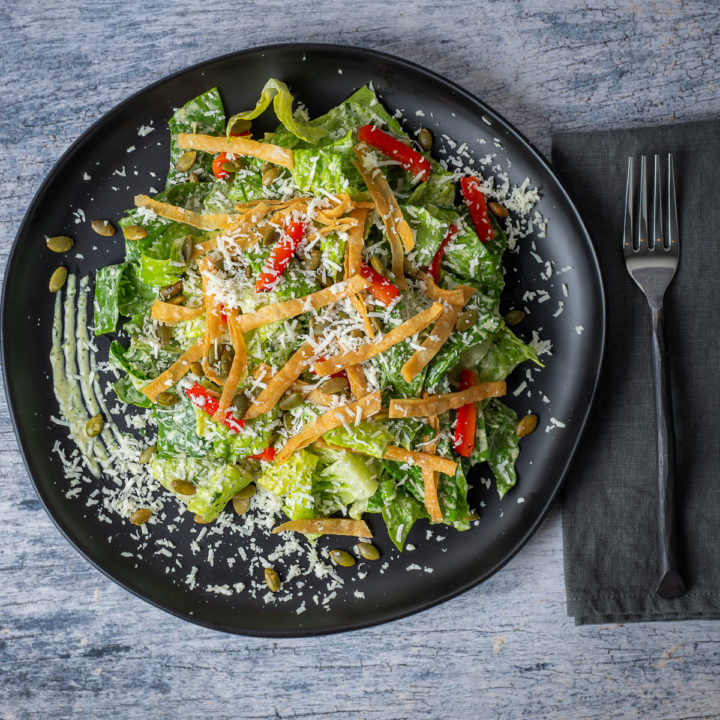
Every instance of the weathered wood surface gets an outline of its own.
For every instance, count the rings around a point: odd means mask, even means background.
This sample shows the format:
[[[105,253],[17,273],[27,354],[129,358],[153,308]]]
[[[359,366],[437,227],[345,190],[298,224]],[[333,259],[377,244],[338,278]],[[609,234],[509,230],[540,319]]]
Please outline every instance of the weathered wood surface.
[[[3,396],[0,419],[0,720],[114,716],[128,718],[176,718],[182,716],[269,718],[363,717],[368,718],[711,718],[720,717],[720,622],[694,622],[578,628],[565,615],[559,511],[555,510],[523,552],[491,580],[463,596],[423,614],[378,628],[328,638],[274,641],[227,636],[186,624],[136,599],[92,569],[59,535],[36,499],[20,459]],[[98,116],[149,82],[187,65],[234,49],[287,40],[337,42],[379,48],[421,63],[468,87],[506,116],[547,153],[552,129],[605,127],[717,116],[720,109],[720,13],[716,2],[625,2],[589,4],[578,0],[353,2],[216,2],[43,2],[3,3],[0,72],[3,100],[0,176],[0,263],[4,266],[14,233],[35,190],[62,152]]]

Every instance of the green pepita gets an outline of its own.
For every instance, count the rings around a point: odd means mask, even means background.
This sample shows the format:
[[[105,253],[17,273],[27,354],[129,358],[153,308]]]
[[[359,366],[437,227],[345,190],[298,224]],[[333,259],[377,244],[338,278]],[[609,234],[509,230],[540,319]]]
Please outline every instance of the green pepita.
[[[48,285],[50,292],[58,292],[64,285],[68,275],[68,271],[66,267],[60,265],[53,273],[50,278]]]
[[[104,420],[103,415],[99,414],[94,416],[87,421],[85,430],[88,437],[95,437],[99,435],[102,430],[104,426]]]
[[[531,433],[536,429],[538,422],[538,417],[534,414],[527,414],[519,420],[516,426],[515,432],[518,437],[525,437]]]
[[[154,445],[147,447],[143,449],[138,458],[138,462],[141,464],[145,464],[149,462],[157,452],[157,447]]]
[[[410,277],[414,278],[418,276],[420,271],[418,267],[407,258],[403,258],[403,268],[404,274]]]
[[[310,253],[304,256],[302,264],[304,269],[311,271],[316,271],[319,267],[321,263],[322,255],[321,250],[317,249],[313,249]]]
[[[204,374],[204,370],[201,362],[197,361],[191,362],[191,372],[197,377],[201,378]]]
[[[262,243],[265,247],[275,243],[279,238],[279,234],[278,229],[268,224],[263,228],[262,233]]]
[[[167,301],[165,301],[169,304],[176,305],[182,305],[186,300],[187,299],[185,295],[180,294],[171,298]]]
[[[236,173],[244,168],[245,166],[244,162],[240,159],[236,159],[234,160],[228,160],[222,164],[222,168],[225,172],[232,173]]]
[[[222,376],[227,377],[230,373],[234,357],[234,349],[230,346],[224,346],[220,358],[220,369]]]
[[[263,186],[269,186],[280,174],[280,169],[274,166],[270,166],[262,172],[262,182]]]
[[[190,482],[181,480],[176,480],[171,483],[173,489],[179,494],[186,496],[190,496],[196,494],[196,488],[194,484]]]
[[[360,556],[367,560],[375,560],[379,559],[380,555],[379,549],[371,543],[365,542],[359,542],[356,546],[356,550]]]
[[[256,486],[251,483],[244,488],[239,491],[235,496],[235,498],[240,499],[244,499],[248,500],[254,496],[256,492]]]
[[[194,164],[196,160],[197,155],[197,151],[188,150],[181,155],[176,162],[176,169],[180,172],[187,172]]]
[[[158,323],[156,327],[156,334],[159,340],[162,345],[167,345],[171,341],[172,337],[172,330],[170,326],[162,323]]]
[[[178,403],[180,399],[178,395],[174,393],[170,392],[160,392],[156,398],[156,402],[162,406],[167,407],[173,406]]]
[[[346,567],[350,567],[355,565],[355,559],[347,552],[343,550],[336,549],[328,552],[333,563],[339,566]]]
[[[419,144],[423,151],[427,151],[431,150],[433,143],[433,136],[430,130],[424,127],[420,128],[417,134],[417,140]]]
[[[281,399],[278,403],[278,408],[283,411],[287,411],[299,406],[303,401],[303,395],[298,392],[294,392],[281,398]]]
[[[123,232],[126,239],[130,241],[138,241],[143,239],[147,237],[147,233],[146,229],[141,226],[137,225],[130,225],[123,228]]]
[[[159,294],[162,300],[167,302],[168,300],[181,293],[183,289],[183,284],[182,280],[178,280],[178,281],[170,285],[165,286],[160,289]]]
[[[243,418],[250,404],[250,402],[244,393],[240,392],[235,395],[231,404],[231,408],[233,409],[233,414],[239,419]]]
[[[375,271],[384,276],[387,277],[388,272],[384,264],[380,258],[376,256],[372,256],[370,260],[370,264]]]
[[[474,326],[478,321],[479,317],[479,313],[477,309],[470,309],[461,313],[458,317],[455,327],[459,332],[463,332]]]
[[[348,385],[348,378],[341,376],[330,378],[321,384],[318,389],[325,394],[335,394],[343,391]]]
[[[278,592],[280,589],[282,584],[278,574],[273,568],[267,567],[264,571],[265,580],[268,587],[272,592]]]
[[[46,238],[46,245],[52,252],[61,253],[69,251],[74,246],[74,240],[70,236],[57,236]]]
[[[131,523],[138,526],[145,524],[152,516],[151,510],[147,508],[141,508],[137,510],[128,518]]]
[[[507,325],[513,326],[518,324],[524,320],[526,316],[525,312],[521,310],[511,310],[505,315],[504,319]]]
[[[115,228],[112,223],[106,220],[93,220],[91,224],[93,231],[99,235],[107,237],[113,236],[115,233]]]
[[[184,239],[181,251],[183,259],[186,265],[189,263],[192,257],[192,253],[194,245],[192,240],[190,236],[188,236]]]
[[[292,430],[294,423],[294,419],[291,413],[287,412],[282,415],[283,424],[284,428],[289,432]]]
[[[232,502],[235,513],[240,516],[244,515],[249,509],[250,503],[249,499],[243,498],[238,498],[237,496],[233,498]]]
[[[497,217],[502,218],[508,217],[509,213],[508,209],[500,203],[496,202],[488,202],[488,207],[491,212]]]

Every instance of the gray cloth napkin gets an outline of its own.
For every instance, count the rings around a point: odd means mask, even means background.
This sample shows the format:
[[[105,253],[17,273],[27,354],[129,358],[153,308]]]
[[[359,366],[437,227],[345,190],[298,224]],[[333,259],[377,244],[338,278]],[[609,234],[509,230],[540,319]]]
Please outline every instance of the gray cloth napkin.
[[[554,134],[552,160],[586,223],[600,262],[607,299],[607,347],[601,379],[591,416],[566,481],[562,510],[567,611],[578,624],[617,622],[720,618],[720,121],[704,121],[677,125],[601,132]],[[680,266],[665,296],[665,329],[670,358],[677,452],[677,508],[680,568],[688,590],[680,599],[664,600],[656,594],[658,558],[656,536],[656,435],[650,348],[650,316],[646,300],[625,269],[621,248],[627,156],[647,154],[651,173],[653,153],[674,155],[680,227]]]

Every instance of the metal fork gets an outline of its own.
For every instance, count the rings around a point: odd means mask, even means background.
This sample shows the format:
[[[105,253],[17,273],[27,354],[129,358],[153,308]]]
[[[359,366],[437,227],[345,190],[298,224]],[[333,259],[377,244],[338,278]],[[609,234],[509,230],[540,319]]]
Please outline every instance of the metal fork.
[[[667,158],[667,183],[664,204],[661,183],[660,155],[654,156],[654,175],[652,205],[652,234],[648,233],[647,161],[644,155],[640,157],[639,200],[637,234],[633,233],[634,213],[634,159],[630,156],[628,163],[623,249],[627,270],[647,298],[651,310],[652,332],[652,360],[655,394],[658,466],[658,506],[657,510],[659,553],[659,581],[656,591],[663,598],[672,599],[684,594],[685,586],[677,567],[674,501],[675,471],[675,443],[668,358],[663,329],[663,300],[665,292],[675,274],[679,259],[679,240],[673,160],[670,153]],[[666,233],[663,228],[663,204],[667,206]]]

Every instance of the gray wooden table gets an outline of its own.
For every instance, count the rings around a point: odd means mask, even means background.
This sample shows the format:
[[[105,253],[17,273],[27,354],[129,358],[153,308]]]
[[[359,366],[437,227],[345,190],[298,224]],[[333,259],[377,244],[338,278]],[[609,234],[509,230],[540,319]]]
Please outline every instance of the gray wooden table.
[[[720,718],[720,622],[688,622],[576,628],[565,613],[559,512],[556,508],[527,547],[496,576],[463,596],[420,615],[377,628],[326,638],[275,641],[228,636],[184,623],[136,599],[95,571],[62,539],[36,499],[19,454],[3,397],[0,415],[0,720],[107,717],[144,718],[210,717],[289,718],[357,717],[372,718]],[[423,64],[466,86],[503,114],[548,154],[551,130],[667,122],[716,116],[720,113],[720,13],[716,2],[662,1],[589,4],[579,0],[485,0],[378,2],[227,1],[121,2],[76,0],[52,3],[30,0],[1,6],[0,83],[3,98],[0,175],[0,263],[4,266],[14,234],[34,192],[57,158],[87,126],[122,99],[161,76],[212,56],[260,44],[290,41],[338,42],[385,50]]]

